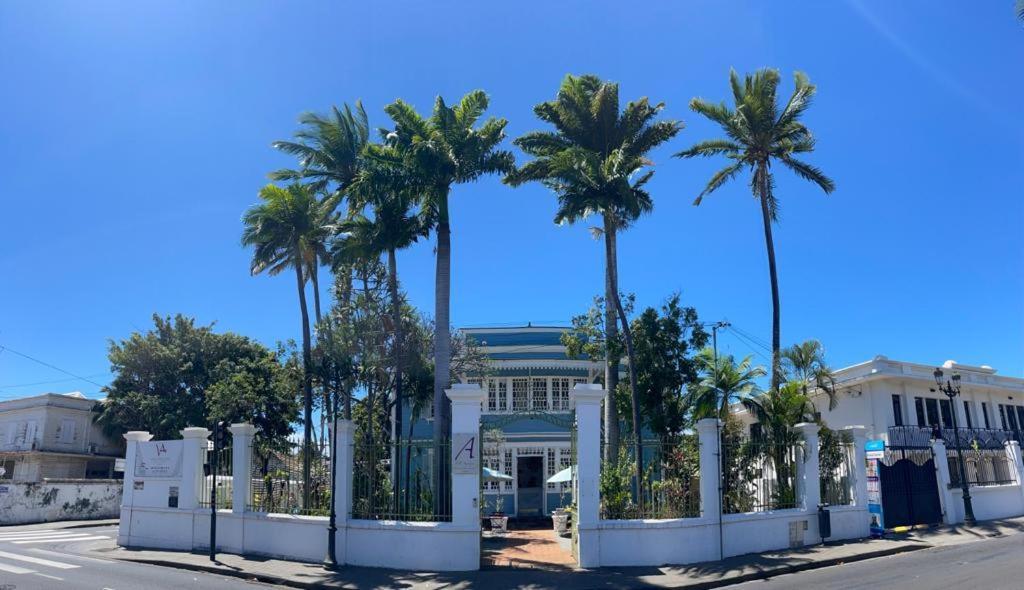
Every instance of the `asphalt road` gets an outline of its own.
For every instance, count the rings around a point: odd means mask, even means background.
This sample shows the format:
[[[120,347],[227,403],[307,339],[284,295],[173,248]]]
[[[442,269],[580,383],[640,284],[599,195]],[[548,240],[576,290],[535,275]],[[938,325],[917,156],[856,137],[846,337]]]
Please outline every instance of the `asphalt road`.
[[[925,588],[929,590],[957,589],[1018,590],[1024,588],[1024,535],[1015,535],[963,544],[932,548],[915,552],[786,575],[766,580],[734,585],[729,589],[758,590],[809,589],[818,590],[844,590],[892,588]]]
[[[59,529],[51,525],[38,525],[32,527],[0,528],[0,590],[140,590],[187,589],[199,588],[215,590],[244,588],[250,590],[277,588],[232,577],[82,556],[75,552],[91,543],[108,543],[117,536],[117,526]]]

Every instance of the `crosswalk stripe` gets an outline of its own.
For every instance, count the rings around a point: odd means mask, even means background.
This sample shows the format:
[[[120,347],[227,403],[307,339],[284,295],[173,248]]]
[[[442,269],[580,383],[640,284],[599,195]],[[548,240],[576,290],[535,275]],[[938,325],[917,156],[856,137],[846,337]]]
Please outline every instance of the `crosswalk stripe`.
[[[8,565],[0,562],[0,571],[2,571],[14,574],[24,574],[35,573],[34,570],[24,568],[16,566]]]
[[[75,531],[49,530],[43,531],[20,531],[0,533],[0,538],[19,536],[44,535],[56,535],[77,534],[81,534]]]
[[[32,563],[38,565],[60,569],[73,569],[81,567],[81,566],[24,555],[0,551],[0,558],[4,558]]]
[[[69,553],[64,553],[38,548],[28,548],[26,550],[36,554],[65,559],[69,559],[73,561],[83,561],[89,563],[109,564],[112,561],[105,559],[100,559]]]
[[[82,537],[65,537],[57,539],[39,539],[27,540],[13,541],[13,543],[18,545],[25,544],[50,542],[61,541],[68,541],[70,542],[79,541],[107,539],[110,537],[104,536],[84,536]]]
[[[92,533],[78,533],[76,534],[48,535],[39,535],[23,536],[0,538],[0,543],[25,540],[58,540],[82,536],[90,536]]]
[[[7,540],[27,538],[59,537],[80,534],[85,534],[83,533],[34,533],[30,534],[24,534],[0,536],[0,542]]]

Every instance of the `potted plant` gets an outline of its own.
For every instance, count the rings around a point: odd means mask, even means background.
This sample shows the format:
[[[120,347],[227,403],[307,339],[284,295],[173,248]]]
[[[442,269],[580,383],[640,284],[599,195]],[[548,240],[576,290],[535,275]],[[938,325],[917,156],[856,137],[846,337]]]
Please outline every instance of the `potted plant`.
[[[568,530],[568,524],[570,511],[566,504],[566,488],[565,484],[557,484],[561,487],[560,502],[560,506],[552,511],[553,528],[555,533],[561,535],[565,534]]]
[[[496,495],[496,510],[490,514],[491,531],[497,533],[503,533],[507,532],[507,528],[508,518],[503,511],[504,503],[504,495],[500,493]]]

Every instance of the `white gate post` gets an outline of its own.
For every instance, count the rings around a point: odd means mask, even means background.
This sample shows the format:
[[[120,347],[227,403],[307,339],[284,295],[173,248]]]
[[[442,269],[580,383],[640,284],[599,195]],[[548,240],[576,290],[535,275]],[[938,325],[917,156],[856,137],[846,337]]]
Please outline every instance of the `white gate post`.
[[[717,518],[721,513],[721,499],[720,495],[721,483],[720,432],[720,421],[715,418],[706,418],[698,421],[696,425],[699,444],[699,485],[701,518]]]
[[[126,454],[123,481],[122,508],[128,507],[132,507],[133,485],[134,472],[137,450],[137,443],[151,440],[154,436],[147,431],[130,431],[123,434],[126,441]]]
[[[863,426],[848,426],[842,430],[848,432],[853,441],[854,448],[853,471],[852,469],[853,483],[853,496],[856,507],[867,509],[868,499],[867,491],[866,460],[866,428]]]
[[[335,494],[333,499],[336,516],[336,524],[337,530],[335,534],[336,555],[339,565],[346,563],[347,551],[347,529],[352,506],[352,485],[354,465],[354,423],[350,420],[336,420],[335,446],[333,450],[335,463]]]
[[[451,388],[446,390],[446,394],[452,403],[452,446],[451,450],[452,466],[452,523],[458,525],[480,527],[480,455],[481,451],[480,430],[481,403],[484,398],[482,387],[477,384],[454,384]]]
[[[794,426],[794,430],[801,434],[805,441],[802,462],[798,456],[797,467],[797,479],[799,494],[797,501],[798,505],[802,504],[804,510],[811,512],[816,511],[821,501],[820,485],[819,446],[819,425],[814,423],[801,423]]]
[[[953,495],[949,485],[951,481],[947,451],[945,443],[942,438],[935,438],[931,443],[936,472],[938,492],[943,513],[943,522],[946,524],[954,524],[959,521],[956,514],[953,499]]]
[[[601,403],[605,398],[607,392],[599,384],[576,384],[572,392],[572,402],[575,407],[577,427],[577,508],[576,523],[578,547],[577,559],[580,567],[600,567],[599,534],[599,486],[601,449],[600,428]]]
[[[1018,441],[1014,440],[1009,440],[1004,443],[1005,450],[1010,468],[1014,474],[1015,480],[1020,487],[1020,491],[1024,494],[1024,460],[1022,460],[1021,448]]]
[[[179,508],[191,510],[197,508],[201,491],[201,482],[204,477],[203,473],[204,453],[208,447],[207,441],[210,431],[202,427],[188,427],[181,431],[183,439],[182,484],[179,493]],[[214,477],[213,486],[216,482]]]
[[[232,513],[241,514],[245,512],[245,507],[250,497],[251,477],[252,447],[253,439],[256,429],[252,424],[244,423],[236,423],[229,427],[232,437]]]

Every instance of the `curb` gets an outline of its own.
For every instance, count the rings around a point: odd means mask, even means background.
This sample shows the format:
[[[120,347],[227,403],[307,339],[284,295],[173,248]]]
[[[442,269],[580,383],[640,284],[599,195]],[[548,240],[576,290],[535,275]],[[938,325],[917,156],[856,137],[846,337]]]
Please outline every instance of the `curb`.
[[[819,561],[783,566],[770,570],[753,572],[732,577],[705,581],[699,581],[674,587],[689,590],[708,590],[753,581],[765,580],[784,575],[884,557],[931,548],[931,545],[921,544],[896,547],[842,557],[824,559]],[[128,559],[109,556],[104,557],[123,562],[136,563],[208,573],[244,579],[263,583],[305,589],[340,588],[346,583],[341,579],[337,585],[321,582],[303,582],[267,574],[257,574],[210,565],[204,565],[154,559]],[[651,589],[659,586],[650,585]]]

